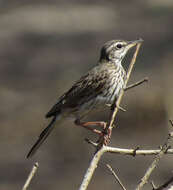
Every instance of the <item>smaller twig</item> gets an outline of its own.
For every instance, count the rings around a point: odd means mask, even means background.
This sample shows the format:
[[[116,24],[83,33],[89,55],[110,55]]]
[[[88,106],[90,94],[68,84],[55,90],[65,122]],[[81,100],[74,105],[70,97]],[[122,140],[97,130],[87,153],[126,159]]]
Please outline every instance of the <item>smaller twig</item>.
[[[89,144],[90,144],[95,147],[97,147],[98,144],[87,138],[85,138],[85,141]]]
[[[118,109],[121,111],[126,112],[126,110],[120,106],[118,106]]]
[[[106,165],[110,171],[117,181],[123,190],[126,190],[125,186],[124,186],[119,178],[116,174],[115,172],[109,164],[106,164]]]
[[[153,181],[151,181],[151,185],[153,189],[151,190],[156,190],[157,188]]]
[[[26,190],[29,186],[31,182],[31,181],[35,174],[37,170],[39,165],[38,166],[38,162],[36,162],[33,167],[29,175],[28,176],[28,177],[22,189],[22,190]]]
[[[169,185],[171,185],[169,184],[173,182],[173,177],[172,177],[162,185],[160,187],[153,189],[156,190],[162,190],[168,186]]]
[[[121,111],[126,112],[126,110],[120,106],[118,106],[118,109]],[[106,104],[106,106],[111,107],[111,109],[113,109],[111,104]]]
[[[144,82],[148,82],[148,77],[145,78],[139,81],[128,86],[123,90],[126,91],[130,89],[140,85],[144,83]]]

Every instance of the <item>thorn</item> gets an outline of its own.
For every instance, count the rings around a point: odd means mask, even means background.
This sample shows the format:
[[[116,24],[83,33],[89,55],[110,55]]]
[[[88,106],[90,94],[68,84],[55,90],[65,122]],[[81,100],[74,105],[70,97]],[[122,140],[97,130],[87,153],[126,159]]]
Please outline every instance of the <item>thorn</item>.
[[[132,156],[135,157],[136,155],[136,151],[139,150],[140,147],[138,145],[133,151]]]
[[[151,185],[153,189],[153,190],[157,189],[157,188],[153,181],[151,181]]]
[[[95,148],[97,145],[98,144],[94,142],[87,138],[83,139],[88,143],[94,146]]]
[[[172,127],[173,127],[173,120],[170,119],[169,121]]]
[[[111,104],[106,104],[106,106],[111,107]]]
[[[119,106],[118,105],[118,109],[124,112],[125,112],[127,111],[123,108]]]
[[[124,112],[126,112],[126,110],[120,106],[116,105],[116,107],[120,110]],[[114,105],[112,104],[113,105],[109,104],[105,104],[110,107],[111,107],[111,111],[112,110],[114,109]]]

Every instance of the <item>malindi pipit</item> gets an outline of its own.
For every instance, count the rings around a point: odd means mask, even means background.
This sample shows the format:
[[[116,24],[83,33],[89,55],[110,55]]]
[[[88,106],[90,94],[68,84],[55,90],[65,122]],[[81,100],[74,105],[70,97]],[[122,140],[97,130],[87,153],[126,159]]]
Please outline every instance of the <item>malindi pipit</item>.
[[[59,98],[57,102],[46,115],[46,118],[52,117],[50,124],[43,130],[38,139],[28,154],[27,158],[31,157],[36,151],[48,136],[55,126],[55,122],[59,122],[69,117],[73,117],[75,121],[75,124],[86,128],[100,135],[105,135],[100,131],[91,127],[95,126],[99,126],[105,129],[106,123],[104,122],[81,122],[81,119],[88,114],[89,111],[97,109],[105,106],[106,105],[112,105],[114,99],[118,97],[121,90],[124,86],[124,81],[126,77],[126,72],[121,64],[123,59],[130,48],[143,41],[144,40],[139,39],[134,41],[116,40],[109,41],[103,45],[101,50],[99,62],[90,70],[84,75],[65,93]]]

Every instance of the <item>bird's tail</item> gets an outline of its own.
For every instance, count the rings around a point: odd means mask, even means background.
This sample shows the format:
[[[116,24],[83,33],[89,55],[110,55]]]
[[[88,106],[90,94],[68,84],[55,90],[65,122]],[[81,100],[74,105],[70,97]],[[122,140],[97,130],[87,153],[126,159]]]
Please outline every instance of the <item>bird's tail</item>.
[[[31,158],[35,153],[37,150],[42,144],[46,139],[53,129],[54,129],[56,120],[58,119],[57,116],[54,116],[50,123],[49,124],[41,133],[38,139],[29,152],[27,156],[27,158]]]

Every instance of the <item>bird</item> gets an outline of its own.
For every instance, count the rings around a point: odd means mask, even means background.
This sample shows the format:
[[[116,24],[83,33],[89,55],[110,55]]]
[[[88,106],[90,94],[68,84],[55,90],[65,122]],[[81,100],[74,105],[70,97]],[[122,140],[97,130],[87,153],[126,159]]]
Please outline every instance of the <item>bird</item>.
[[[45,116],[47,118],[52,118],[48,126],[42,131],[37,140],[28,153],[27,158],[29,158],[33,156],[37,150],[49,135],[54,128],[56,123],[60,123],[60,122],[67,118],[74,118],[75,124],[81,126],[90,130],[102,136],[102,132],[98,130],[93,128],[93,126],[99,126],[103,128],[105,127],[105,122],[82,122],[81,120],[92,110],[96,110],[100,108],[103,108],[107,105],[112,105],[115,99],[117,99],[121,91],[124,87],[124,83],[126,78],[126,72],[122,65],[122,61],[125,56],[130,49],[143,41],[142,39],[132,41],[120,40],[112,40],[105,43],[101,49],[100,53],[100,57],[98,63],[78,80],[74,83],[70,89],[61,96],[59,98],[56,103]]]

